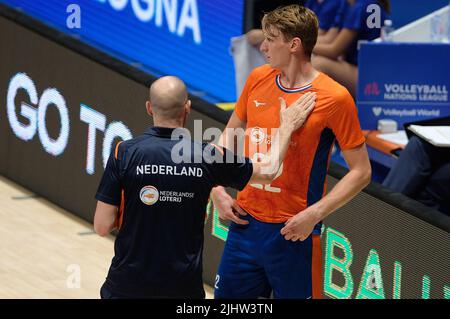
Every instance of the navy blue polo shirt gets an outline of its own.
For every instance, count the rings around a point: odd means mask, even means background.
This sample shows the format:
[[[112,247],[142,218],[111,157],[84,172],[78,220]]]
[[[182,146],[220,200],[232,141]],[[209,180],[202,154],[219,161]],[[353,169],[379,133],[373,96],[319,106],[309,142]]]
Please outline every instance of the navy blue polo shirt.
[[[210,191],[215,186],[220,185],[241,190],[248,182],[254,170],[248,158],[238,156],[223,148],[192,141],[184,134],[189,132],[184,129],[176,129],[184,138],[172,138],[173,128],[153,127],[139,137],[120,143],[110,156],[96,195],[97,200],[120,207],[121,224],[115,243],[115,254],[105,284],[111,291],[132,297],[203,297],[202,265],[203,231]]]

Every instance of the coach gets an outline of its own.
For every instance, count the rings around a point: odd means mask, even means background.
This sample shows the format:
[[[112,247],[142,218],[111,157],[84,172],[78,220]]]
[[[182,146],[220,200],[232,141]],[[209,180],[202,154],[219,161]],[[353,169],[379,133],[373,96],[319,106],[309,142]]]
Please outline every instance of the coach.
[[[277,135],[267,157],[263,162],[253,163],[247,158],[240,157],[221,147],[179,138],[182,133],[191,105],[184,82],[175,77],[167,76],[156,80],[150,88],[150,100],[146,104],[147,112],[154,119],[154,127],[150,128],[142,135],[117,145],[110,156],[96,195],[97,203],[94,221],[95,231],[103,237],[117,227],[118,233],[115,242],[115,255],[100,293],[102,298],[146,298],[151,297],[204,298],[202,271],[203,230],[207,203],[211,189],[217,185],[242,189],[248,182],[267,184],[274,179],[286,152],[292,132],[302,125],[315,104],[315,94],[306,94],[288,107],[281,98],[280,125]],[[182,162],[174,160],[172,149],[179,143],[189,143],[191,151]]]

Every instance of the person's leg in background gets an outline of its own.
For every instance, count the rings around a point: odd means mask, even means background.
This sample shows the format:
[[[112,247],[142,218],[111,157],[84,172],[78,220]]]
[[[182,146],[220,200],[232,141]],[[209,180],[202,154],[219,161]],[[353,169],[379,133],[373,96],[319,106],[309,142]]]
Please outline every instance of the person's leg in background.
[[[384,186],[396,192],[402,193],[410,197],[415,197],[424,186],[427,180],[432,175],[433,170],[432,160],[430,156],[431,152],[430,144],[424,142],[414,135],[409,141],[405,148],[401,153],[396,163],[387,176],[383,183]]]
[[[418,195],[417,200],[423,203],[428,206],[432,207],[450,216],[450,162],[449,162],[437,168],[427,181],[424,188]]]

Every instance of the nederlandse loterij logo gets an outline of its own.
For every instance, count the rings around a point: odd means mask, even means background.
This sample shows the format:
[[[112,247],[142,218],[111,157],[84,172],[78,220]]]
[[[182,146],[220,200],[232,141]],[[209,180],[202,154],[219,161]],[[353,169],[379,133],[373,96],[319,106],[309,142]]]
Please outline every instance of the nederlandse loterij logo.
[[[140,194],[140,198],[143,203],[147,205],[152,205],[156,203],[158,201],[159,197],[159,193],[157,189],[153,186],[148,185],[150,186],[145,186],[141,189]]]
[[[378,116],[376,117],[380,116],[381,112],[382,112],[382,108],[380,107],[373,107],[372,110],[375,116]]]

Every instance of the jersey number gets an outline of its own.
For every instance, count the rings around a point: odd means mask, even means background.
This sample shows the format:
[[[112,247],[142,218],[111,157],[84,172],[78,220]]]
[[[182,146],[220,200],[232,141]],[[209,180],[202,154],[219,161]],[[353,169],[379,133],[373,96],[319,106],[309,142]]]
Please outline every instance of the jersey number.
[[[252,187],[270,192],[276,193],[280,193],[282,189],[277,187],[273,187],[269,184],[259,184],[255,183],[249,185],[252,186]],[[266,155],[262,153],[255,153],[252,157],[252,161],[257,162],[264,159]],[[282,174],[283,168],[283,163],[282,163],[275,178],[274,179],[278,178]]]

